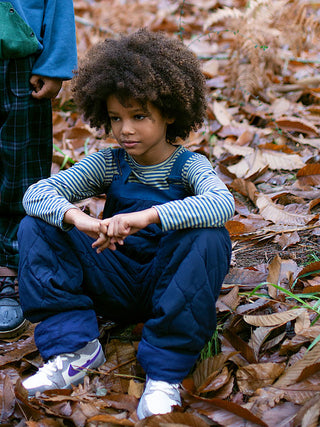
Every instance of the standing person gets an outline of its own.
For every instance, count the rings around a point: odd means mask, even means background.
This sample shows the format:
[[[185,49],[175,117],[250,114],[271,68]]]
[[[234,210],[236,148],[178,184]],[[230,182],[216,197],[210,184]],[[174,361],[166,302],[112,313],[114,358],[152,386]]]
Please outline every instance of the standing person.
[[[26,317],[33,322],[40,322],[35,329],[35,341],[46,364],[23,382],[30,395],[49,389],[69,387],[82,381],[87,369],[95,369],[105,361],[99,339],[96,313],[102,313],[111,319],[129,322],[145,322],[137,356],[147,375],[146,387],[137,410],[139,419],[157,413],[170,412],[172,406],[181,404],[179,384],[193,366],[206,342],[214,333],[216,322],[215,303],[230,263],[231,247],[229,235],[223,225],[233,215],[234,203],[232,195],[218,177],[206,157],[189,151],[178,143],[178,138],[184,139],[203,122],[206,110],[205,81],[196,57],[179,41],[143,29],[114,41],[109,39],[95,46],[89,51],[74,80],[73,89],[78,106],[93,127],[104,127],[107,133],[112,132],[121,147],[104,149],[88,156],[70,168],[31,186],[23,198],[27,214],[20,226],[18,235],[20,251],[19,278],[22,306]],[[105,192],[107,196],[102,219],[90,217],[72,203]]]
[[[22,203],[22,198],[25,191],[31,184],[50,175],[52,160],[52,120],[51,101],[58,93],[64,80],[72,78],[72,72],[77,65],[74,13],[72,0],[12,0],[8,1],[0,1],[0,338],[18,335],[26,325],[15,288],[18,263],[18,251],[17,232],[19,224],[25,213]]]

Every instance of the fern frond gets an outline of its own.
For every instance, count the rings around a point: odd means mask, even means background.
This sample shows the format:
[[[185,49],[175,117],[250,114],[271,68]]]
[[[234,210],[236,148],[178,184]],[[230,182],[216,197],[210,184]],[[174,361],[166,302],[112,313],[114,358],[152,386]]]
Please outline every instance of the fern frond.
[[[206,23],[206,28],[213,28],[214,24],[223,20],[228,32],[233,32],[234,36],[230,41],[230,59],[228,71],[228,79],[230,92],[237,98],[247,99],[251,96],[255,96],[269,85],[276,74],[280,74],[286,65],[287,58],[291,56],[298,56],[303,49],[314,43],[314,37],[320,35],[320,23],[315,16],[309,15],[306,3],[301,4],[301,0],[250,0],[247,8],[242,11],[228,8],[220,9],[209,17]]]
[[[204,31],[206,31],[213,25],[218,23],[222,21],[225,21],[231,19],[239,19],[243,16],[243,12],[237,9],[227,8],[229,7],[225,7],[221,9],[219,9],[214,13],[210,15],[204,23]]]

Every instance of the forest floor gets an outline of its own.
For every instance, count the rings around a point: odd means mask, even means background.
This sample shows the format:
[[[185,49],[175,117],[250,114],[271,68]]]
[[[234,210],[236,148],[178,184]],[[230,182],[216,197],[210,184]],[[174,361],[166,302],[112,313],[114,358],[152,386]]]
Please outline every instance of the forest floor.
[[[107,361],[98,371],[90,372],[84,383],[71,390],[53,390],[30,400],[20,382],[43,363],[34,342],[32,324],[21,336],[0,341],[0,424],[6,426],[48,427],[140,426],[221,426],[316,427],[320,425],[320,260],[319,242],[320,172],[320,13],[318,0],[187,0],[74,0],[79,58],[97,41],[144,27],[180,38],[198,57],[207,80],[208,106],[206,125],[183,142],[189,149],[206,155],[235,197],[236,209],[234,217],[226,224],[232,240],[233,254],[230,268],[217,303],[217,331],[202,353],[193,371],[182,384],[182,408],[175,408],[173,413],[138,421],[135,408],[143,390],[145,375],[135,357],[143,325],[117,325],[99,317],[101,338]],[[73,104],[69,83],[65,83],[53,106],[54,151],[52,173],[67,168],[88,154],[116,143],[111,137],[92,129],[82,120]],[[99,197],[83,201],[81,205],[89,215],[100,216],[105,199]]]

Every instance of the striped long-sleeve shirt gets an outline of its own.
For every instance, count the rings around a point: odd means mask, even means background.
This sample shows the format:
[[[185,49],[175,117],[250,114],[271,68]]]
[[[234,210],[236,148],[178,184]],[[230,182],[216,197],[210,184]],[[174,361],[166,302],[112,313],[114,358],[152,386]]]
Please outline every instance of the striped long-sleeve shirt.
[[[71,227],[63,222],[65,211],[75,207],[74,203],[84,199],[102,194],[111,183],[114,175],[118,173],[117,166],[112,154],[111,147],[91,154],[70,168],[30,186],[23,197],[23,204],[27,214],[41,218],[47,222],[63,229]],[[191,195],[181,200],[176,200],[154,206],[158,213],[163,231],[175,230],[187,228],[220,227],[233,216],[234,210],[234,198],[223,182],[219,179],[207,158],[200,154],[196,153],[184,163],[182,171],[182,182]],[[167,179],[176,158],[185,150],[184,146],[179,146],[169,158],[160,164],[143,166],[134,161],[132,157],[125,153],[125,158],[132,171],[128,181],[141,183],[163,189],[169,188]]]

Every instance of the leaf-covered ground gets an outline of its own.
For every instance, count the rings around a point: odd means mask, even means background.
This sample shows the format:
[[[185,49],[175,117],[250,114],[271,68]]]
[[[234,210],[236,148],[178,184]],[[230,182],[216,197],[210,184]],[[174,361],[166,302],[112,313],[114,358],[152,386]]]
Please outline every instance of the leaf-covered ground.
[[[204,350],[193,372],[182,384],[183,406],[171,413],[138,422],[135,410],[144,385],[144,373],[136,360],[136,351],[141,335],[142,325],[115,325],[106,319],[99,319],[101,338],[108,361],[97,371],[89,373],[84,384],[67,391],[52,391],[29,400],[20,380],[32,373],[42,362],[33,340],[33,325],[20,337],[0,342],[0,423],[9,426],[177,426],[300,426],[311,427],[320,425],[320,279],[319,226],[320,182],[320,56],[319,52],[320,2],[313,0],[286,1],[206,0],[175,1],[167,0],[75,0],[79,57],[98,40],[145,27],[181,38],[200,59],[208,85],[208,117],[202,129],[191,135],[185,144],[191,150],[206,154],[236,199],[236,216],[226,224],[233,242],[233,259],[217,305],[218,326],[216,334]],[[83,122],[73,105],[69,84],[65,83],[60,95],[54,102],[54,154],[52,173],[68,167],[89,153],[117,143]],[[104,197],[84,201],[81,205],[90,215],[101,215]]]

